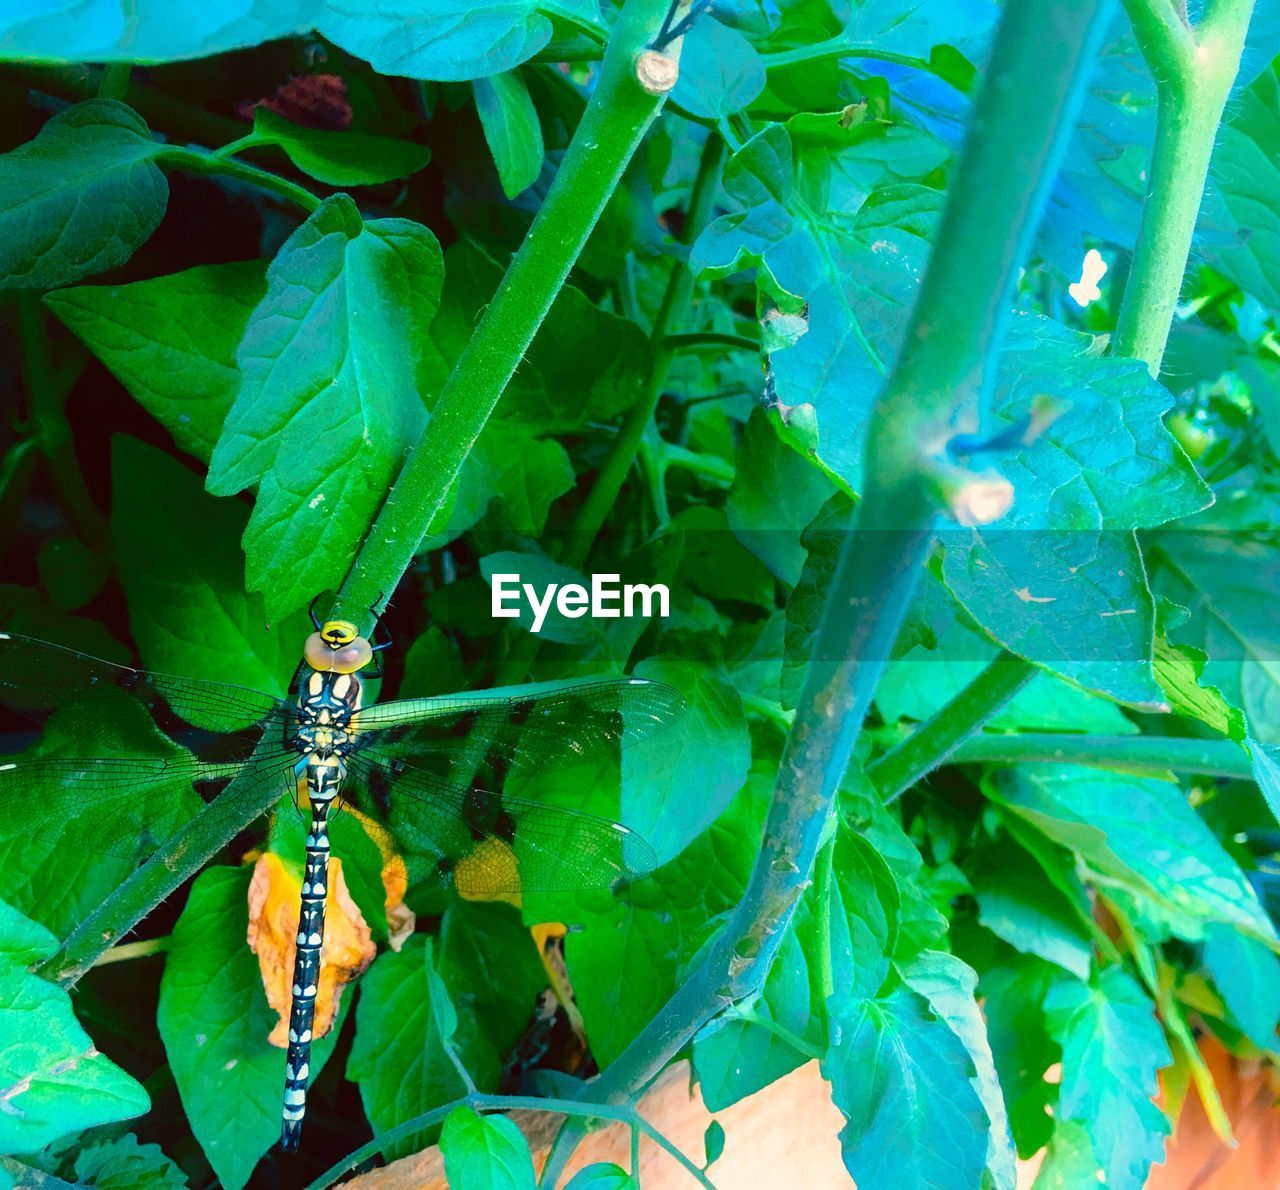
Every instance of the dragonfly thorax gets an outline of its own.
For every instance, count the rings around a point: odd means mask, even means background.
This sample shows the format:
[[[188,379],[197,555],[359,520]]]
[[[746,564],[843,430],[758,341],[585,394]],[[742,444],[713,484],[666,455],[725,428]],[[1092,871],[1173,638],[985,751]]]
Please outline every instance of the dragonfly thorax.
[[[325,760],[333,756],[343,757],[353,747],[352,717],[361,705],[361,682],[354,674],[315,671],[306,677],[299,690],[296,747],[305,755]]]

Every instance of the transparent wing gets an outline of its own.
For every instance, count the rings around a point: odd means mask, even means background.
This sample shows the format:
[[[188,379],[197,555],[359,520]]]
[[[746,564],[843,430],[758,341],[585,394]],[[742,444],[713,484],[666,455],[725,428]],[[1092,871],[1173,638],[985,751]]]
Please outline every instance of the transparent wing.
[[[260,801],[264,810],[292,787],[292,766],[297,757],[286,745],[293,715],[287,703],[239,686],[159,675],[123,667],[45,642],[10,634],[0,634],[0,707],[6,711],[0,737],[0,835],[34,853],[54,847],[145,860],[195,814],[203,813],[211,834],[224,827],[229,838]],[[220,796],[243,769],[246,775],[227,799]]]
[[[469,786],[479,779],[497,785],[512,771],[537,772],[556,762],[595,759],[657,734],[682,716],[686,705],[679,692],[662,683],[634,678],[620,678],[585,682],[510,696],[492,694],[406,700],[374,705],[359,712],[354,723],[358,742],[385,755],[405,759],[456,786]]]
[[[23,756],[0,758],[0,836],[35,850],[58,849],[123,857],[142,864],[197,814],[202,815],[201,839],[227,841],[294,790],[292,762],[297,756],[269,747],[247,764],[208,764],[191,755],[98,758]]]
[[[477,899],[523,892],[566,892],[609,887],[617,881],[637,878],[657,867],[657,856],[643,838],[621,825],[590,814],[481,789],[461,787],[397,758],[366,751],[350,757],[343,799],[362,813],[386,824],[402,848],[433,860],[440,877],[452,880],[462,895]]]
[[[87,708],[86,713],[92,714],[92,704],[116,691],[124,692],[146,707],[161,731],[196,729],[223,734],[290,711],[287,703],[252,689],[225,683],[162,675],[121,666],[47,642],[10,633],[0,633],[0,706],[36,722],[60,708],[75,705]]]

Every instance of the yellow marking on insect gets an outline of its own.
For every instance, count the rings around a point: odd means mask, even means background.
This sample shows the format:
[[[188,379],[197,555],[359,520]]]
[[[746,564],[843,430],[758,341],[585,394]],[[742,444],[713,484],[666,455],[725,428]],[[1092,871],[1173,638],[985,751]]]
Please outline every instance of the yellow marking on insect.
[[[344,645],[350,643],[358,637],[359,633],[357,626],[351,622],[334,620],[325,622],[320,631],[322,636],[328,643],[336,645]]]

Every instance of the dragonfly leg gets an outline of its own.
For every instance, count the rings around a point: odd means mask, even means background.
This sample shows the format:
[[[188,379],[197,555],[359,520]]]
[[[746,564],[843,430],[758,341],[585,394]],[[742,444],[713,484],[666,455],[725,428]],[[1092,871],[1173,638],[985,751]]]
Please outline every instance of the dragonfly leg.
[[[325,905],[327,893],[329,842],[327,827],[328,802],[313,800],[311,826],[306,845],[306,864],[301,893],[300,923],[296,943],[282,1119],[281,1148],[287,1152],[297,1151],[305,1112],[311,1047],[324,932]]]

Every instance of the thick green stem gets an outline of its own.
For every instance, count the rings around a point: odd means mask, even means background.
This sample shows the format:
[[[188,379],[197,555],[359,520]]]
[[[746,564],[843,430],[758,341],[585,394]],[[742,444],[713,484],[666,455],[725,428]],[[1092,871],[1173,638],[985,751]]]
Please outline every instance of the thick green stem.
[[[1125,0],[1125,5],[1157,89],[1157,124],[1141,227],[1119,313],[1112,352],[1144,361],[1154,376],[1158,373],[1180,294],[1217,129],[1238,68],[1254,0],[1211,0],[1199,23],[1192,29],[1169,0]]]
[[[1003,652],[967,686],[901,743],[868,766],[867,772],[886,803],[890,803],[921,778],[947,760],[959,746],[1023,688],[1039,671],[1029,663]]]
[[[878,402],[867,442],[866,483],[853,532],[840,552],[784,754],[761,848],[743,898],[673,997],[589,1090],[593,1100],[621,1103],[641,1089],[718,1011],[760,987],[814,868],[815,856],[873,691],[921,573],[946,487],[940,479],[946,427],[978,425],[994,374],[1011,290],[1077,109],[1092,48],[1102,33],[1105,0],[1012,0],[1006,6],[968,139],[899,362]],[[553,1183],[582,1131],[570,1125],[552,1152],[547,1169]]]
[[[1229,740],[1209,740],[1137,735],[1131,736],[1101,737],[1078,734],[1025,733],[1011,734],[991,733],[972,737],[955,749],[949,757],[952,763],[987,763],[1004,764],[1037,763],[1073,764],[1150,773],[1178,772],[1248,780],[1253,778],[1249,755],[1239,745]]]
[[[275,194],[298,206],[309,214],[319,207],[321,199],[303,187],[277,175],[228,156],[193,147],[172,147],[161,150],[155,157],[158,164],[202,175],[220,175],[238,180]]]
[[[369,607],[393,591],[428,531],[444,509],[460,469],[561,288],[643,136],[660,109],[664,99],[645,90],[637,75],[637,59],[660,25],[667,8],[666,0],[628,0],[609,43],[595,90],[541,209],[439,396],[423,438],[416,445],[370,531],[341,590],[335,613],[367,621]]]

